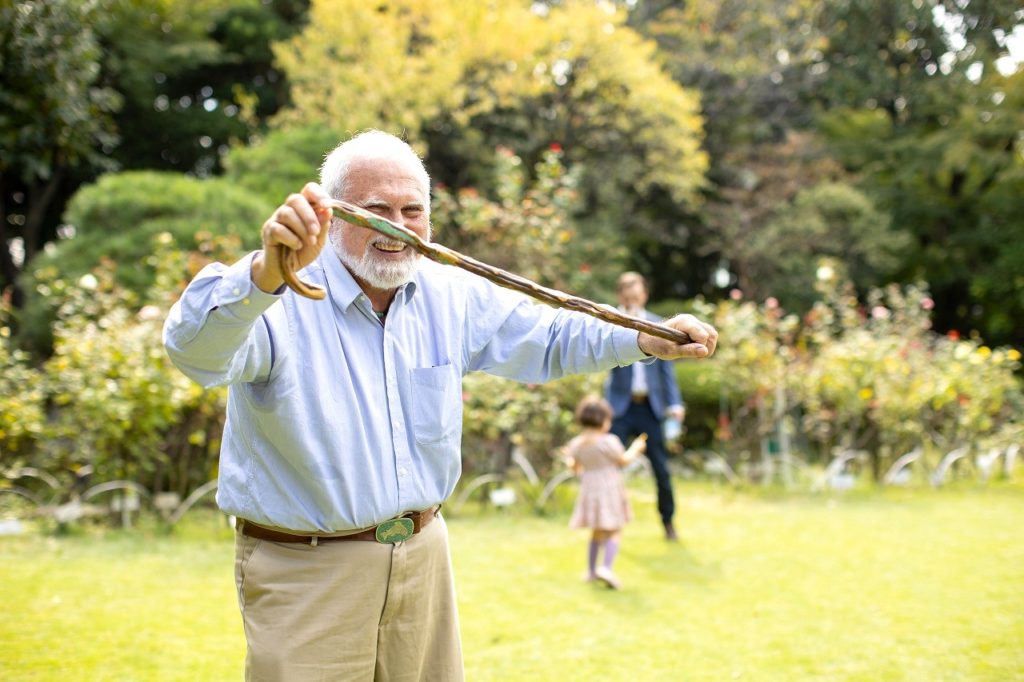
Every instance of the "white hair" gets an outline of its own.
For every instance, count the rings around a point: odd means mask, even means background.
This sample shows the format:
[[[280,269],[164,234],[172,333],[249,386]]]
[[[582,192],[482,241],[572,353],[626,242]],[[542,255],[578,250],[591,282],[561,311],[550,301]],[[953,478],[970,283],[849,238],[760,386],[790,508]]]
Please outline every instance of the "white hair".
[[[339,145],[327,155],[320,169],[320,184],[329,195],[336,199],[342,199],[346,193],[349,173],[354,162],[368,160],[387,160],[406,159],[410,161],[417,180],[420,182],[426,204],[425,208],[429,214],[430,179],[422,160],[408,144],[394,135],[375,129],[370,129],[357,134]]]

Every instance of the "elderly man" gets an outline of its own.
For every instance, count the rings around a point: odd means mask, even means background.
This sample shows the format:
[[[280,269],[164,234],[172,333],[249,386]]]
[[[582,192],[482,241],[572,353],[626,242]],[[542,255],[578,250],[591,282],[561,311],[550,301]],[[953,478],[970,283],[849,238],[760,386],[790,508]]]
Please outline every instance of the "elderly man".
[[[199,273],[173,308],[165,326],[165,347],[179,368],[204,386],[230,386],[220,465],[218,504],[237,518],[236,581],[247,645],[246,674],[250,680],[460,680],[463,676],[455,597],[446,526],[438,508],[452,493],[460,474],[461,376],[474,369],[527,382],[540,382],[573,373],[601,371],[651,356],[703,358],[714,353],[718,333],[692,316],[674,317],[668,324],[689,334],[693,343],[682,345],[539,304],[461,270],[424,261],[411,249],[376,232],[331,219],[322,202],[336,196],[430,238],[429,178],[420,159],[404,141],[376,130],[349,139],[326,157],[319,185],[309,184],[278,207],[262,226],[262,249],[229,266],[214,263]],[[308,300],[284,288],[279,259],[280,245],[296,251],[304,279],[326,288],[326,300]]]

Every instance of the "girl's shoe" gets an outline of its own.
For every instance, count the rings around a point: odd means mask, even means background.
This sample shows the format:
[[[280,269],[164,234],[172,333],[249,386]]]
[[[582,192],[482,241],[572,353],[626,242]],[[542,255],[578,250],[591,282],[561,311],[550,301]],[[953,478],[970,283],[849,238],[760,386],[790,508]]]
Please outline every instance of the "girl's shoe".
[[[589,583],[597,580],[596,574],[588,571],[584,573],[581,579],[585,582]]]
[[[597,579],[606,584],[609,588],[617,590],[621,588],[621,583],[611,570],[605,567],[600,567],[596,569],[595,575]]]

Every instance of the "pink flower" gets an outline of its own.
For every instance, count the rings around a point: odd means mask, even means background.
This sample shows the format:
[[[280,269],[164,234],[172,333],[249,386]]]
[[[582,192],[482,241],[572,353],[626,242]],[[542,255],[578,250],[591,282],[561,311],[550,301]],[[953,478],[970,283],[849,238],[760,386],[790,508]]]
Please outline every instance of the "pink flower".
[[[954,341],[958,341],[960,338],[960,334],[956,329],[947,331],[947,336],[950,340]]]
[[[549,150],[556,153],[562,153],[562,146],[556,142],[552,142],[549,146]]]
[[[776,309],[780,306],[777,298],[773,297],[768,297],[765,301],[765,307],[772,310]]]
[[[932,310],[935,305],[934,301],[930,297],[926,297],[921,300],[921,307],[926,310]]]
[[[742,291],[737,288],[733,288],[729,293],[730,299],[735,300],[739,300],[743,297]]]
[[[890,311],[884,306],[879,305],[872,308],[871,313],[872,318],[877,319],[888,319],[890,316]]]

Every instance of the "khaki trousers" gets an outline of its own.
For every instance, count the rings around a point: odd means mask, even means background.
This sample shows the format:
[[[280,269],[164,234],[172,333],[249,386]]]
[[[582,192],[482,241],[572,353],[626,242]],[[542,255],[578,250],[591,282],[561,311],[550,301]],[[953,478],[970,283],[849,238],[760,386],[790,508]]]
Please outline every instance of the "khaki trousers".
[[[255,682],[360,681],[405,682],[464,680],[454,587],[446,525],[440,516],[407,541],[393,545],[362,541],[326,542],[313,546],[297,543],[278,543],[236,534],[235,576],[247,645],[246,679]]]

